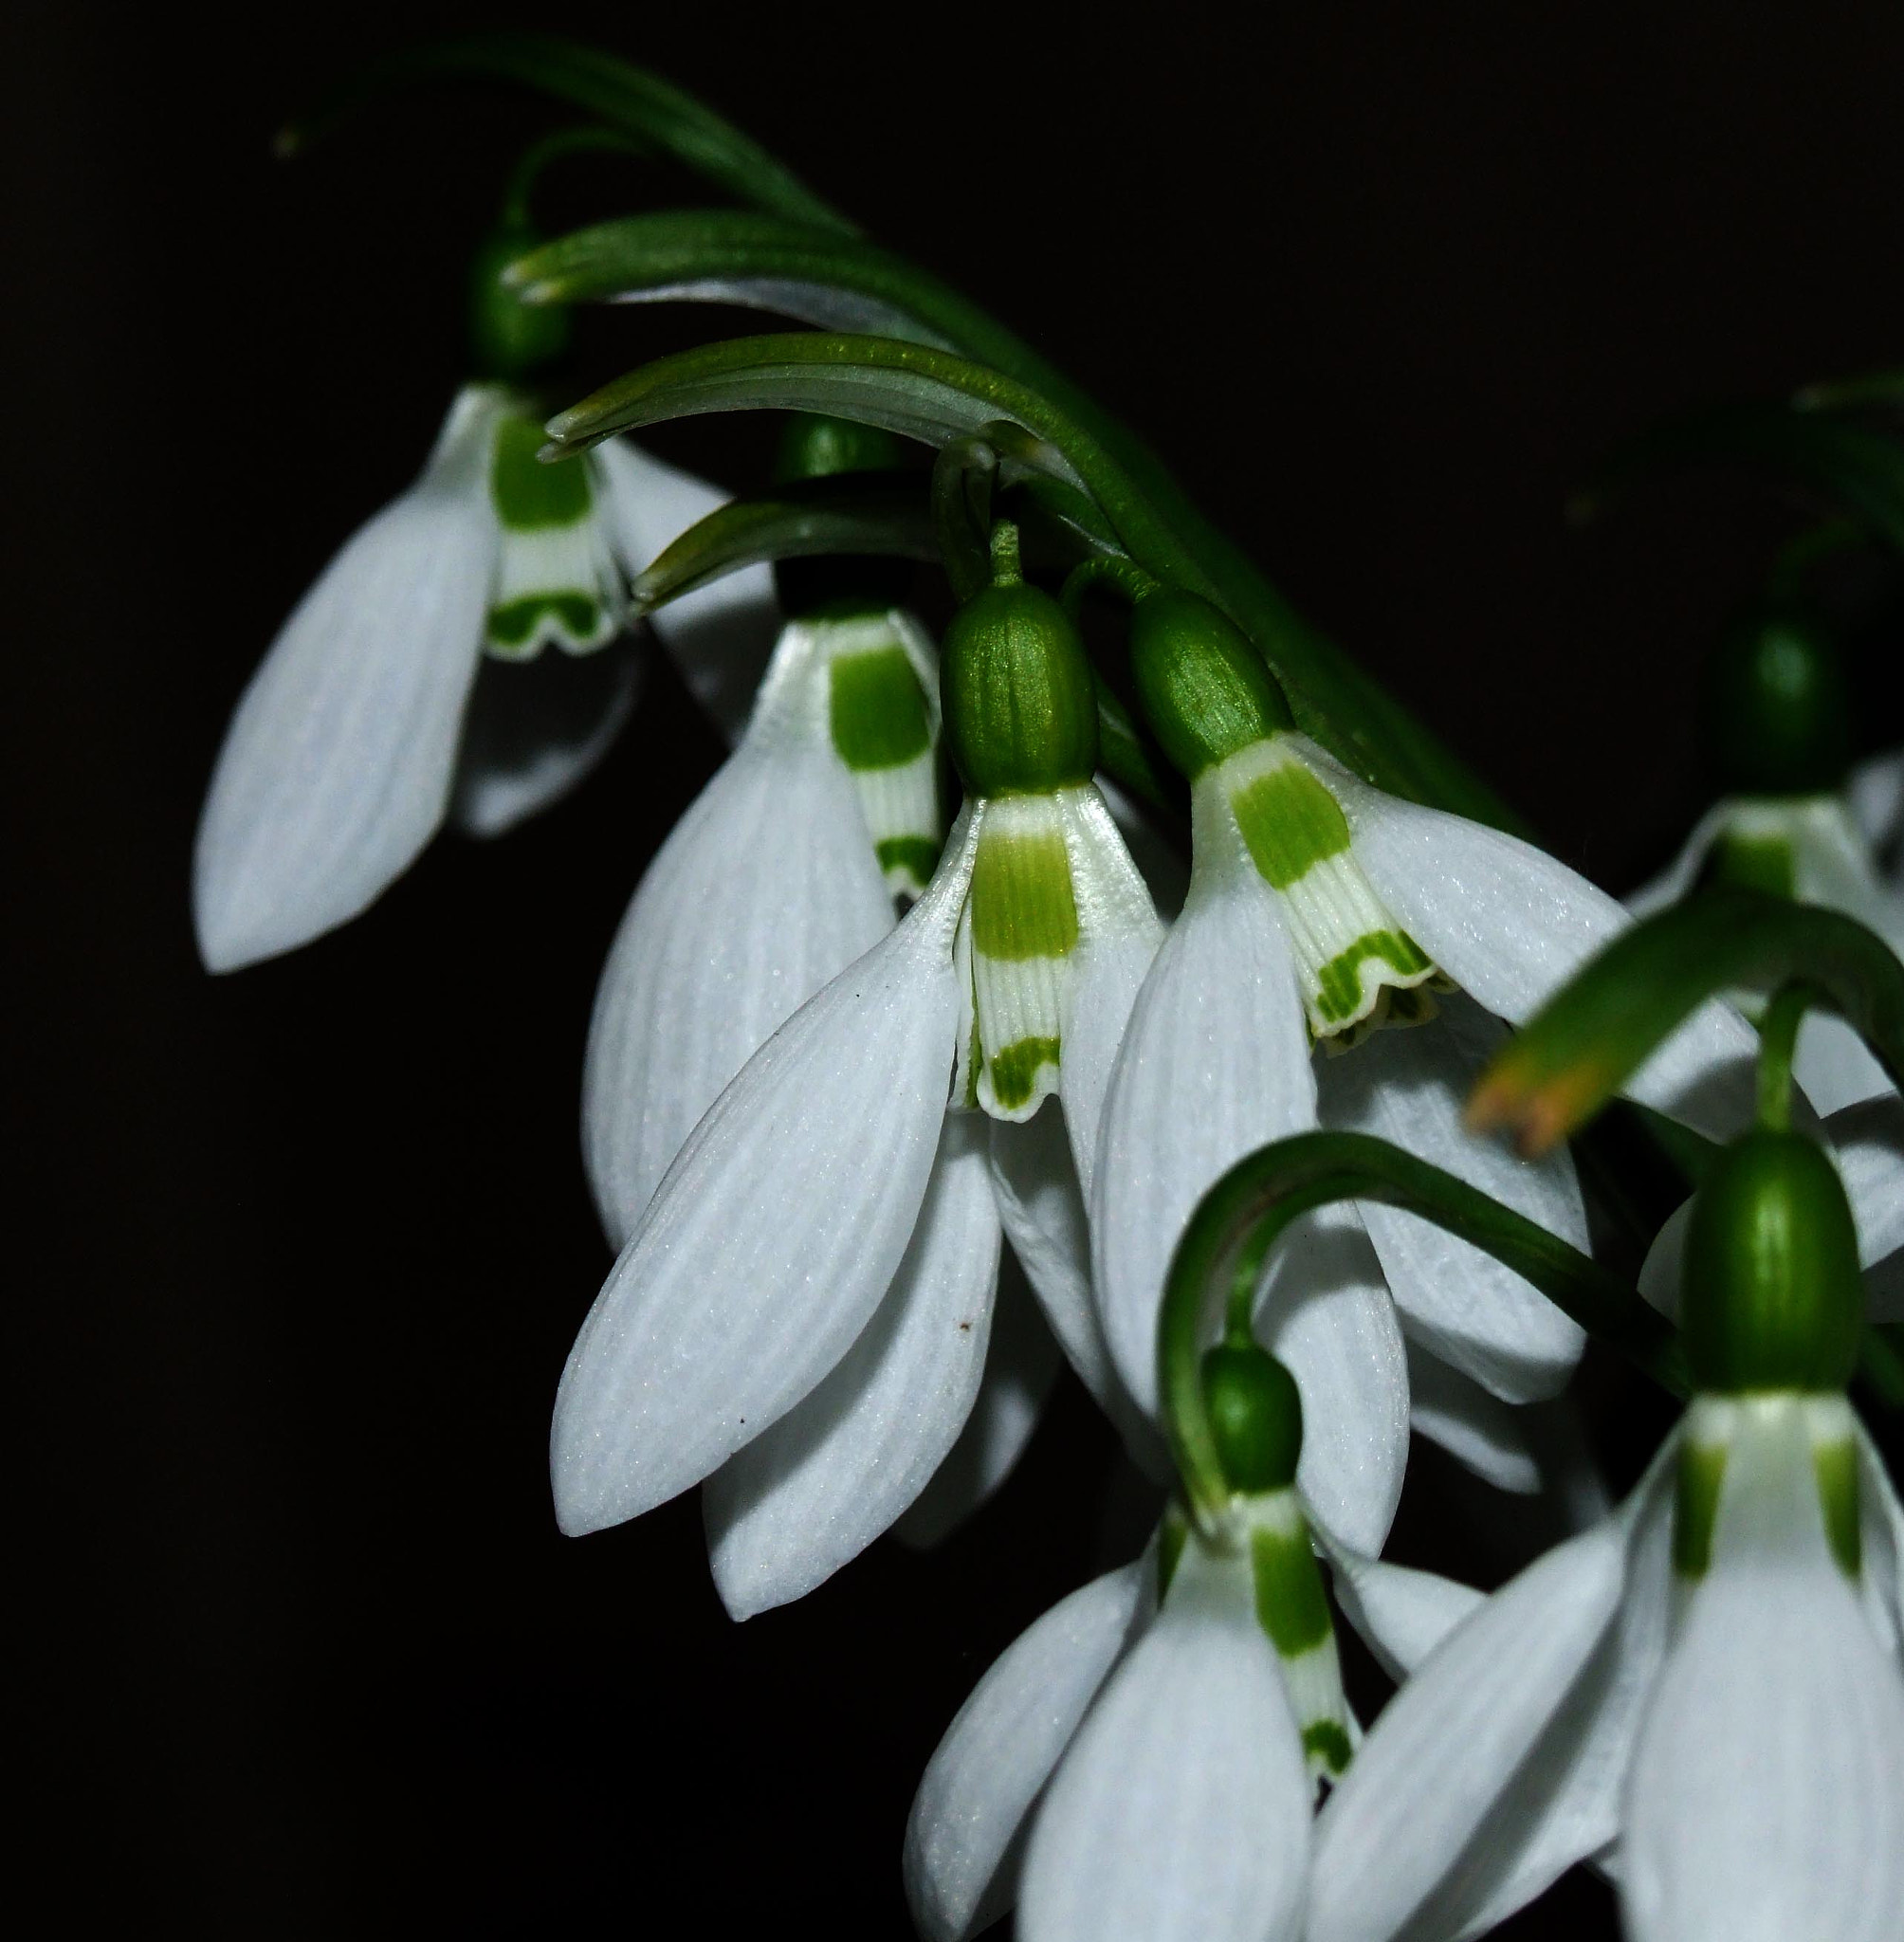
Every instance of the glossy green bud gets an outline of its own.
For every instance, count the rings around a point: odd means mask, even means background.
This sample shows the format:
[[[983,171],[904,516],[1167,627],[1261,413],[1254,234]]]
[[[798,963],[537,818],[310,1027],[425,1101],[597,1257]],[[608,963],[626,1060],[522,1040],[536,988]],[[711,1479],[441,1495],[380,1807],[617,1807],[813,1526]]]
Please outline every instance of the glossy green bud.
[[[1196,595],[1162,588],[1138,601],[1131,618],[1129,641],[1133,677],[1142,711],[1173,764],[1192,781],[1208,767],[1293,724],[1288,704],[1254,645],[1217,609]]]
[[[1255,1494],[1288,1488],[1294,1479],[1302,1444],[1303,1423],[1300,1394],[1292,1375],[1282,1363],[1257,1345],[1226,1342],[1205,1352],[1201,1366],[1205,1404],[1224,1477],[1233,1492]]]
[[[1775,1389],[1837,1392],[1849,1383],[1858,1355],[1864,1307],[1856,1232],[1844,1190],[1835,1168],[1819,1145],[1797,1133],[1758,1128],[1723,1151],[1695,1196],[1684,1255],[1682,1326],[1687,1355],[1697,1387],[1715,1394]]]
[[[888,556],[832,555],[781,559],[774,564],[775,590],[783,613],[797,619],[847,618],[905,604],[911,591],[915,572],[911,560]],[[881,428],[818,414],[790,413],[773,467],[775,483],[783,484],[859,472],[879,472],[898,468],[903,454],[900,441]]]
[[[1047,792],[1089,781],[1098,757],[1097,706],[1089,665],[1078,629],[1056,600],[1017,577],[1015,554],[1010,549],[992,584],[960,609],[946,630],[942,648],[942,701],[946,742],[968,792],[980,797]]]
[[[1708,672],[1708,702],[1713,750],[1721,784],[1728,792],[1762,795],[1807,795],[1837,789],[1842,780],[1851,754],[1850,691],[1841,657],[1830,635],[1813,619],[1787,608],[1756,609],[1735,620],[1722,637]]]
[[[553,362],[566,351],[570,335],[570,316],[565,304],[529,305],[501,281],[509,265],[542,240],[525,226],[506,225],[491,232],[471,257],[468,290],[468,326],[472,368],[479,378],[518,380]]]

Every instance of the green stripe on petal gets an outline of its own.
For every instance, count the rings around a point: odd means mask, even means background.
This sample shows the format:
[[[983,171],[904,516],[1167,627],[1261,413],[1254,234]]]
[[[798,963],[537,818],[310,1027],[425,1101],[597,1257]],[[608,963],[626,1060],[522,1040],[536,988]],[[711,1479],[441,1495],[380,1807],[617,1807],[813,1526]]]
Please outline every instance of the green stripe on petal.
[[[1025,1108],[1038,1094],[1040,1074],[1048,1068],[1054,1073],[1060,1069],[1060,1040],[1054,1036],[1037,1036],[1021,1039],[993,1053],[985,1066],[994,1104],[1007,1113]]]
[[[609,628],[600,601],[579,591],[525,595],[490,608],[485,628],[486,641],[491,651],[504,658],[530,653],[546,638],[558,638],[575,647],[598,643]]]
[[[931,726],[925,698],[912,662],[902,648],[895,646],[871,651],[839,654],[831,663],[830,723],[833,746],[848,768],[857,771],[889,768],[911,761],[931,748]]]
[[[1244,841],[1261,876],[1279,890],[1300,880],[1315,864],[1350,849],[1350,831],[1342,810],[1324,784],[1293,758],[1284,758],[1239,781],[1228,792],[1232,810]],[[1262,756],[1247,750],[1237,760],[1260,765]]]
[[[1316,975],[1319,1009],[1328,1021],[1346,1023],[1367,1013],[1379,990],[1399,980],[1420,980],[1434,975],[1434,964],[1403,931],[1391,928],[1361,937],[1320,967]]]
[[[1793,848],[1786,836],[1775,834],[1750,834],[1730,830],[1714,842],[1701,878],[1704,884],[1754,889],[1790,901],[1796,894],[1796,869]]]
[[[1303,1749],[1312,1768],[1319,1768],[1332,1776],[1339,1776],[1346,1770],[1352,1755],[1351,1744],[1346,1728],[1335,1720],[1320,1720],[1303,1726],[1301,1737]]]
[[[989,816],[976,851],[969,904],[974,949],[996,962],[1065,957],[1077,943],[1078,925],[1067,848],[1061,828],[994,830]]]
[[[1855,1581],[1861,1571],[1861,1541],[1857,1443],[1847,1438],[1814,1445],[1812,1454],[1825,1531],[1833,1554],[1844,1574]]]
[[[1298,1514],[1291,1529],[1258,1526],[1251,1531],[1251,1554],[1257,1617],[1263,1629],[1282,1658],[1289,1660],[1309,1652],[1331,1638],[1332,1628],[1320,1571],[1310,1546],[1308,1530]]]
[[[1673,1527],[1673,1558],[1675,1573],[1693,1582],[1704,1577],[1711,1565],[1712,1543],[1729,1453],[1725,1444],[1701,1444],[1687,1437],[1678,1456]]]
[[[540,424],[529,419],[510,416],[497,427],[490,474],[490,500],[504,530],[528,531],[577,523],[591,517],[594,501],[588,463],[540,463],[535,455],[545,441]]]
[[[938,861],[942,846],[938,841],[917,835],[883,838],[875,845],[875,853],[882,870],[888,879],[903,878],[916,892],[923,891]]]

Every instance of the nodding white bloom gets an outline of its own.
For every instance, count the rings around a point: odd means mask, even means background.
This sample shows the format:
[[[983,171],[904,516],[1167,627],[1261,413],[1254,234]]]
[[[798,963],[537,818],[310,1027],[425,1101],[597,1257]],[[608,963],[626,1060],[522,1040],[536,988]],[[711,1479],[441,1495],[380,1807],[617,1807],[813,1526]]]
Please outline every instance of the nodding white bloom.
[[[1155,1407],[1157,1311],[1172,1250],[1199,1199],[1235,1162],[1264,1143],[1319,1127],[1372,1132],[1455,1173],[1581,1248],[1587,1237],[1578,1184],[1565,1151],[1530,1163],[1464,1131],[1462,1104],[1480,1067],[1507,1035],[1629,919],[1615,902],[1540,850],[1493,829],[1395,797],[1361,780],[1287,724],[1254,651],[1208,609],[1169,595],[1142,601],[1132,623],[1132,662],[1166,747],[1192,780],[1193,869],[1188,899],[1138,998],[1112,1080],[1090,1207],[1096,1290],[1117,1370],[1142,1405]],[[1332,1212],[1329,1226],[1359,1219],[1374,1248],[1360,1283],[1396,1310],[1407,1334],[1495,1396],[1518,1403],[1556,1393],[1581,1352],[1581,1329],[1527,1283],[1485,1254],[1403,1211],[1367,1203]],[[1318,1420],[1347,1424],[1355,1469],[1330,1479],[1315,1443],[1304,1486],[1340,1530],[1374,1549],[1399,1497],[1409,1416],[1407,1371],[1399,1344],[1376,1363],[1344,1350],[1301,1372]],[[1745,1067],[1756,1041],[1742,1018],[1711,1005],[1641,1069],[1629,1090],[1647,1103],[1712,1127],[1717,1103],[1703,1096],[1722,1074],[1748,1109]],[[1215,744],[1175,706],[1166,670],[1200,668],[1199,701],[1223,682],[1232,699]],[[1313,1315],[1314,1328],[1368,1328],[1366,1306],[1339,1301]],[[1295,1268],[1300,1287],[1328,1286],[1311,1268]]]
[[[616,935],[597,990],[584,1070],[583,1137],[589,1174],[607,1232],[617,1248],[626,1240],[689,1131],[756,1050],[811,996],[893,927],[895,896],[916,896],[928,881],[945,833],[938,764],[938,668],[932,643],[909,614],[884,612],[793,620],[783,628],[741,745],[705,788],[650,866]]]
[[[1383,1712],[1320,1821],[1309,1942],[1429,1942],[1479,1933],[1530,1900],[1573,1861],[1596,1856],[1615,1873],[1634,1942],[1877,1941],[1895,1937],[1904,1902],[1904,1675],[1898,1665],[1904,1511],[1843,1394],[1862,1332],[1855,1234],[1841,1186],[1821,1149],[1800,1135],[1758,1129],[1720,1156],[1699,1189],[1687,1254],[1682,1340],[1698,1392],[1647,1475],[1618,1512],[1534,1564],[1454,1631]]]
[[[1673,864],[1628,900],[1635,914],[1644,916],[1675,904],[1703,883],[1732,884],[1841,912],[1869,927],[1904,955],[1904,893],[1884,880],[1848,794],[1831,793],[1786,797],[1736,797],[1719,802],[1699,821]],[[1829,1012],[1816,1012],[1803,1021],[1794,1073],[1810,1102],[1822,1113],[1896,1090],[1852,1027]]]
[[[1341,1690],[1334,1629],[1299,1494],[1287,1487],[1235,1499],[1227,1531],[1215,1545],[1172,1524],[1156,1551],[1079,1589],[1034,1623],[988,1671],[948,1729],[924,1775],[907,1825],[904,1873],[914,1917],[928,1942],[963,1942],[1018,1902],[1018,1933],[1030,1942],[1266,1942],[1299,1935],[1310,1865],[1312,1799],[1323,1779],[1340,1777],[1360,1731]],[[1344,1611],[1397,1674],[1422,1658],[1480,1599],[1444,1580],[1330,1547],[1336,1594]]]
[[[1087,781],[1029,797],[968,799],[925,892],[894,929],[814,996],[749,1059],[693,1131],[637,1222],[572,1350],[556,1406],[551,1458],[558,1519],[574,1534],[630,1519],[705,1477],[712,1570],[729,1610],[741,1617],[800,1595],[863,1548],[920,1494],[965,1422],[983,1364],[1000,1235],[984,1132],[986,1114],[1026,1114],[1056,1089],[1080,1148],[1088,1152],[1117,1037],[1159,931],[1147,896],[1098,794]]]
[[[212,970],[228,970],[294,948],[359,913],[415,858],[449,813],[471,692],[483,658],[522,662],[553,645],[577,655],[602,648],[624,623],[622,577],[722,501],[719,492],[620,442],[602,446],[574,465],[541,466],[539,416],[525,397],[499,384],[469,384],[456,397],[422,475],[352,538],[293,612],[239,704],[218,760],[198,832],[193,901],[201,953]],[[562,792],[601,751],[606,739],[594,729],[572,734],[524,772],[521,752],[506,757],[503,773],[472,796],[464,817],[475,829],[499,829]],[[659,624],[684,639],[705,629],[714,614],[760,606],[767,584],[763,568],[688,597],[699,604]],[[608,715],[632,697],[613,682],[600,699]]]

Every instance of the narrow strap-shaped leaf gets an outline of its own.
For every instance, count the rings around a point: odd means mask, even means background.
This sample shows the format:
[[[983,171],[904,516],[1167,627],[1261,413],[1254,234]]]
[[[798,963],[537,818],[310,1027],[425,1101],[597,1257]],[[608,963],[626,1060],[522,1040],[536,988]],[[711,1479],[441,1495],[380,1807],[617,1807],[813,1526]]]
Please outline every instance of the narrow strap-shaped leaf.
[[[430,43],[371,64],[284,128],[277,142],[282,155],[300,153],[366,103],[399,87],[443,80],[467,79],[510,82],[582,108],[605,123],[652,145],[707,180],[748,203],[826,229],[853,234],[855,226],[807,187],[772,154],[692,96],[631,63],[557,37],[526,33],[484,33]]]
[[[1602,465],[1576,503],[1577,511],[1589,512],[1608,495],[1652,474],[1701,465],[1734,463],[1775,471],[1814,490],[1861,522],[1875,537],[1904,553],[1904,444],[1886,434],[1824,412],[1797,410],[1787,405],[1757,403],[1722,408],[1670,421],[1631,441]]]
[[[1265,654],[1288,691],[1300,727],[1378,785],[1508,828],[1521,827],[1513,814],[1429,732],[1289,607],[1235,545],[1204,520],[1154,454],[1122,424],[1009,329],[944,284],[898,255],[865,242],[750,211],[666,211],[594,226],[543,247],[515,265],[511,278],[537,301],[660,297],[746,304],[826,329],[872,332],[953,350],[1027,386],[1093,437],[1144,494],[1161,524],[1198,563],[1206,585]]]
[[[1847,916],[1746,889],[1712,889],[1634,925],[1612,943],[1555,994],[1484,1072],[1469,1106],[1470,1122],[1480,1128],[1507,1127],[1527,1154],[1545,1152],[1593,1114],[1700,1004],[1727,991],[1742,987],[1765,990],[1801,980],[1862,1035],[1895,1081],[1904,1075],[1904,965],[1880,938]]]
[[[1225,1493],[1201,1388],[1199,1358],[1225,1303],[1234,1328],[1247,1323],[1268,1252],[1292,1220],[1320,1206],[1345,1200],[1373,1200],[1413,1213],[1487,1253],[1526,1279],[1595,1337],[1618,1348],[1671,1390],[1683,1395],[1690,1386],[1674,1328],[1624,1281],[1568,1243],[1465,1182],[1378,1138],[1356,1133],[1316,1132],[1297,1135],[1261,1147],[1234,1165],[1200,1200],[1172,1256],[1159,1323],[1159,1363],[1166,1425],[1195,1505],[1207,1516],[1219,1511]]]

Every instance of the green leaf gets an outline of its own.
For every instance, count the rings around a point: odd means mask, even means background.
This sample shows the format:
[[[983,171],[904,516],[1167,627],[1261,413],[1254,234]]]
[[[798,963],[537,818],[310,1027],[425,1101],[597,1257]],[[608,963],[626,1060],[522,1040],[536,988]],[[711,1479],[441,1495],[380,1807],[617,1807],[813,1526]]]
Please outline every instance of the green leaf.
[[[1290,697],[1299,726],[1377,785],[1510,829],[1524,827],[1492,792],[1328,641],[1302,621],[1237,549],[1200,514],[1144,444],[1015,334],[954,290],[897,255],[860,240],[747,211],[668,211],[599,225],[552,243],[519,261],[510,275],[537,301],[665,297],[762,307],[809,324],[895,337],[955,352],[1021,384],[1090,438],[1120,470],[1197,575],[1185,583],[1217,599],[1263,652]]]
[[[1207,1519],[1219,1513],[1226,1494],[1199,1381],[1201,1354],[1226,1304],[1233,1335],[1247,1328],[1268,1252],[1291,1223],[1313,1208],[1344,1200],[1373,1200],[1406,1210],[1483,1250],[1526,1279],[1595,1337],[1618,1348],[1676,1394],[1690,1386],[1674,1328],[1624,1281],[1562,1239],[1455,1176],[1369,1135],[1316,1131],[1264,1145],[1233,1166],[1200,1200],[1173,1255],[1159,1320],[1159,1362],[1166,1427],[1194,1507]]]
[[[1620,449],[1604,464],[1573,506],[1577,517],[1593,513],[1604,499],[1640,479],[1665,471],[1712,464],[1738,464],[1781,474],[1815,492],[1858,519],[1876,538],[1904,554],[1904,446],[1890,435],[1822,412],[1796,410],[1786,405],[1749,404],[1709,411],[1665,423]]]
[[[1904,371],[1885,370],[1858,375],[1851,378],[1815,382],[1804,386],[1794,395],[1793,404],[1800,410],[1896,409],[1904,406]]]
[[[522,33],[485,33],[431,43],[375,63],[338,88],[284,129],[277,141],[281,155],[301,153],[367,103],[400,87],[446,80],[484,80],[514,82],[585,110],[604,123],[644,141],[740,199],[822,229],[851,235],[856,227],[806,186],[767,150],[687,92],[627,62],[555,36]]]
[[[1529,1155],[1546,1151],[1591,1116],[1695,1009],[1709,998],[1741,987],[1765,991],[1802,980],[1863,1035],[1895,1082],[1904,1074],[1904,965],[1882,940],[1854,920],[1831,911],[1745,889],[1712,889],[1636,925],[1605,948],[1554,995],[1484,1072],[1469,1105],[1470,1122],[1478,1128],[1506,1127]]]
[[[728,502],[687,530],[633,579],[632,590],[636,613],[645,615],[728,573],[763,561],[815,555],[859,554],[934,559],[937,547],[923,479],[846,474],[789,483],[759,496]]]

